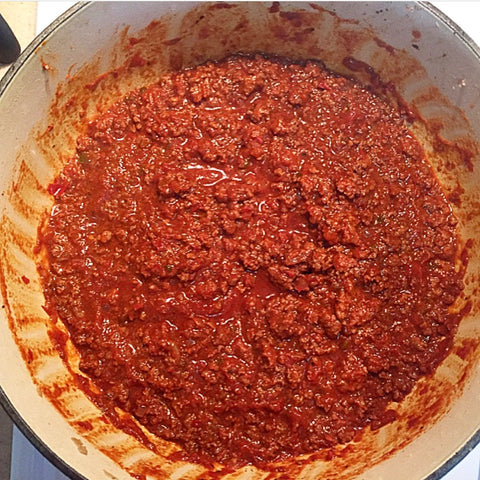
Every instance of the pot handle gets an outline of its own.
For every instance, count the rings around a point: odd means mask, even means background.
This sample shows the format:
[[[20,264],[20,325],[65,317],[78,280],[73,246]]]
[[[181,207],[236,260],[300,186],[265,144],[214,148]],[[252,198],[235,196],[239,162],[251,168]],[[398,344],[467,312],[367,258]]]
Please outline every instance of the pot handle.
[[[6,64],[13,63],[18,57],[20,55],[21,49],[20,45],[17,39],[7,23],[4,19],[0,13],[0,64]]]

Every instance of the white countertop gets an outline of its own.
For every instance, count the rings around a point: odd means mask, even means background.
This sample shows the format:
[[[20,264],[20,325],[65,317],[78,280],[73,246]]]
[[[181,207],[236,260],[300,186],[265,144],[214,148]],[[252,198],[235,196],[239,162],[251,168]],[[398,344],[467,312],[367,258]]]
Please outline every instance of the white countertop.
[[[66,480],[67,478],[45,460],[15,428],[13,442],[12,467],[11,480],[26,480],[30,479],[41,480]],[[480,46],[480,1],[472,1],[455,2],[451,1],[436,1],[431,3],[441,10],[466,32],[476,43]],[[445,476],[441,480],[480,480],[479,470],[480,460],[480,444],[461,462]],[[58,16],[75,3],[67,1],[64,2],[39,1],[37,8],[37,34],[47,26]]]

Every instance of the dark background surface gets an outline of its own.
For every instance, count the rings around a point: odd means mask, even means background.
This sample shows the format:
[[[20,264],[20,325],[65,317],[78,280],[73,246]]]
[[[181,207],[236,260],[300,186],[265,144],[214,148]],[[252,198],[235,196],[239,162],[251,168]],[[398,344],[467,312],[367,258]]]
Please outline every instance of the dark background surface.
[[[0,480],[8,480],[10,475],[11,442],[12,434],[12,423],[10,419],[1,406],[0,409]]]

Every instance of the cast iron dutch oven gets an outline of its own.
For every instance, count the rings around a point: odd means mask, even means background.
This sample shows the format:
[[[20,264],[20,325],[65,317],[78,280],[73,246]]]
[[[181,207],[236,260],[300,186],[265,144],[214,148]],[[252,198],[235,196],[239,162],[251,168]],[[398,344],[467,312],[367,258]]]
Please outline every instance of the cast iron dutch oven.
[[[87,479],[168,478],[209,478],[204,467],[166,458],[178,447],[144,433],[154,447],[122,430],[104,416],[79,386],[75,352],[72,346],[67,365],[59,356],[50,332],[51,321],[42,307],[44,303],[34,252],[37,230],[53,202],[46,188],[73,152],[77,135],[86,120],[133,87],[152,82],[163,72],[223,57],[228,53],[258,51],[298,58],[319,58],[332,70],[353,76],[368,84],[372,79],[368,69],[349,70],[342,61],[350,56],[370,66],[384,82],[391,82],[399,94],[425,121],[425,144],[435,170],[446,191],[457,195],[453,207],[469,256],[465,293],[472,306],[458,329],[453,350],[433,376],[422,381],[398,408],[399,420],[374,432],[368,432],[357,442],[335,448],[329,460],[307,458],[268,472],[249,466],[231,474],[217,473],[217,477],[248,479],[287,477],[380,480],[440,478],[475,446],[480,437],[480,378],[479,245],[480,217],[478,207],[480,116],[480,50],[460,29],[429,4],[406,2],[353,2],[283,3],[241,2],[225,8],[211,8],[211,4],[199,2],[98,2],[75,5],[39,35],[8,71],[0,86],[1,189],[0,206],[0,248],[2,303],[0,319],[0,390],[2,403],[27,437],[71,478]],[[139,51],[148,64],[124,68]],[[432,135],[442,139],[443,151],[436,150]],[[308,25],[308,38],[298,41]],[[234,27],[243,19],[241,34]],[[157,21],[148,32],[144,31],[153,19]],[[138,43],[127,41],[132,37],[144,39]],[[200,33],[198,25],[209,28]]]

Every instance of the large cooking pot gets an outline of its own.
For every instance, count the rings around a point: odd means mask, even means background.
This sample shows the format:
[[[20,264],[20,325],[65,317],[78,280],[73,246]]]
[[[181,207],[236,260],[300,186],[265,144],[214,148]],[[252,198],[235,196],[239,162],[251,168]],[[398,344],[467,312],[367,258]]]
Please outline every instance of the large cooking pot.
[[[380,79],[401,96],[423,121],[413,124],[452,203],[469,258],[466,280],[466,296],[472,307],[459,327],[453,350],[433,376],[420,381],[398,409],[400,419],[374,432],[367,431],[359,442],[336,447],[323,455],[289,461],[268,472],[249,466],[224,476],[231,479],[290,478],[433,479],[441,477],[480,440],[480,337],[479,250],[480,213],[478,209],[480,106],[478,99],[480,72],[480,50],[447,19],[428,4],[393,2],[243,3],[217,6],[198,2],[99,2],[74,6],[35,40],[6,75],[0,86],[1,189],[0,206],[0,248],[2,304],[0,319],[0,390],[2,403],[29,438],[72,478],[107,479],[148,478],[212,478],[204,467],[165,458],[179,447],[153,437],[120,412],[113,423],[90,401],[80,383],[76,351],[69,343],[69,363],[62,361],[55,346],[62,325],[53,330],[50,318],[42,308],[44,301],[34,255],[37,230],[53,202],[46,188],[74,151],[75,139],[89,118],[130,89],[155,80],[162,72],[219,58],[236,51],[259,51],[297,58],[321,58],[330,69],[355,77],[367,84]],[[358,62],[343,62],[349,56]]]

